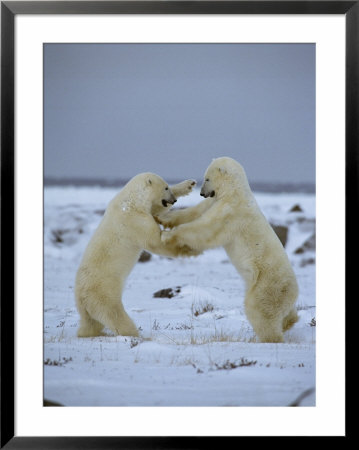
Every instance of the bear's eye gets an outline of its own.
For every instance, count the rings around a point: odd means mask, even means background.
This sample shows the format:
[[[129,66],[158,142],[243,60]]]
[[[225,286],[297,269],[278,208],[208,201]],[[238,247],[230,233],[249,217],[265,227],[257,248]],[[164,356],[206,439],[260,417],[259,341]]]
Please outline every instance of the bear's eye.
[[[209,180],[209,178],[206,178],[205,181],[208,182]]]
[[[165,190],[168,190],[168,187],[166,187]]]

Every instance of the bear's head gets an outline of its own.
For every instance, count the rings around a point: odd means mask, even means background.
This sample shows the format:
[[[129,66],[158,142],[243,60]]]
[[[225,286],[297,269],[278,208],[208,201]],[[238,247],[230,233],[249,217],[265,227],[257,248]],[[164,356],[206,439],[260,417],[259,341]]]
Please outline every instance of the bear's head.
[[[159,176],[153,173],[147,172],[148,173],[143,173],[136,176],[131,180],[131,185],[135,188],[135,192],[132,191],[137,198],[136,202],[137,204],[141,203],[146,209],[160,206],[165,207],[169,204],[173,204],[177,201],[167,183]]]
[[[235,190],[237,191],[242,188],[249,188],[247,178],[243,168],[237,161],[229,157],[221,157],[213,160],[205,172],[204,179],[201,189],[200,195],[206,198],[209,197],[218,197],[222,194],[229,194]]]

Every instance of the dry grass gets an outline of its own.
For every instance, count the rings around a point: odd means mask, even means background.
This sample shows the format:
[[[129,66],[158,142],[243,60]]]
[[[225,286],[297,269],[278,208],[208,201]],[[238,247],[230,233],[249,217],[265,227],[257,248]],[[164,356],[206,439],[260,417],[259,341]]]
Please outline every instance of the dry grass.
[[[200,315],[204,314],[208,312],[212,312],[214,310],[214,306],[210,303],[206,301],[207,302],[203,302],[193,303],[191,309],[192,314],[194,317],[198,317]]]
[[[217,329],[213,334],[191,334],[189,343],[192,345],[202,345],[211,343],[230,342],[240,342],[244,343],[255,342],[255,336],[248,338],[244,334],[240,333],[236,334],[231,332],[225,332],[222,330],[217,333]]]

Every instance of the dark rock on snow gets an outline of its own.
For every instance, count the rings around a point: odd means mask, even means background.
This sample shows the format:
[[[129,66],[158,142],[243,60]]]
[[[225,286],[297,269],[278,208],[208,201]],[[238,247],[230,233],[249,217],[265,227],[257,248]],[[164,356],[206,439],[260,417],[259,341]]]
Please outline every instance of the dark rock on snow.
[[[304,266],[315,264],[315,258],[306,258],[308,259],[303,259],[300,264],[300,267],[306,267]]]
[[[298,204],[295,205],[291,208],[289,212],[303,212],[303,211],[300,205]]]
[[[284,248],[286,244],[288,236],[288,226],[276,225],[270,224],[277,235],[283,246]]]
[[[170,288],[162,289],[158,291],[153,294],[153,297],[162,298],[171,298],[181,292],[181,290],[180,286],[178,286],[174,289]]]
[[[315,251],[316,247],[316,234],[314,233],[311,237],[306,240],[303,244],[294,251],[295,254],[301,254],[305,252],[306,251]]]
[[[143,251],[140,256],[138,260],[138,262],[147,262],[151,259],[152,255],[149,253],[145,251]]]

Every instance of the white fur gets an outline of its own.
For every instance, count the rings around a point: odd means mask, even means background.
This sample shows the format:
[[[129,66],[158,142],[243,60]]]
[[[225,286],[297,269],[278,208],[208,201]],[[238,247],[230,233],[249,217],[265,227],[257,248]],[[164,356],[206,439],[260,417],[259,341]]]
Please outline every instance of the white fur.
[[[78,337],[95,336],[100,335],[105,325],[116,334],[138,336],[138,331],[136,326],[125,310],[122,303],[122,294],[126,279],[144,249],[151,252],[173,257],[194,254],[185,250],[167,249],[160,239],[160,228],[153,217],[153,213],[159,214],[167,209],[162,204],[162,200],[172,202],[175,198],[171,190],[162,178],[152,173],[144,173],[133,177],[120,192],[109,204],[101,222],[91,239],[84,254],[76,276],[75,290],[76,302],[81,319],[78,333]],[[192,180],[188,180],[173,187],[177,196],[188,194],[196,183]]]
[[[246,282],[245,308],[247,316],[261,342],[283,342],[283,332],[290,328],[298,319],[295,304],[298,294],[298,288],[296,278],[283,246],[260,210],[249,186],[246,175],[241,165],[231,158],[223,157],[214,160],[207,169],[200,194],[205,196],[214,195],[196,206],[180,211],[170,211],[161,217],[161,222],[164,226],[177,227],[170,231],[164,231],[161,238],[168,248],[180,248],[187,245],[200,253],[206,249],[223,246],[233,264]]]

